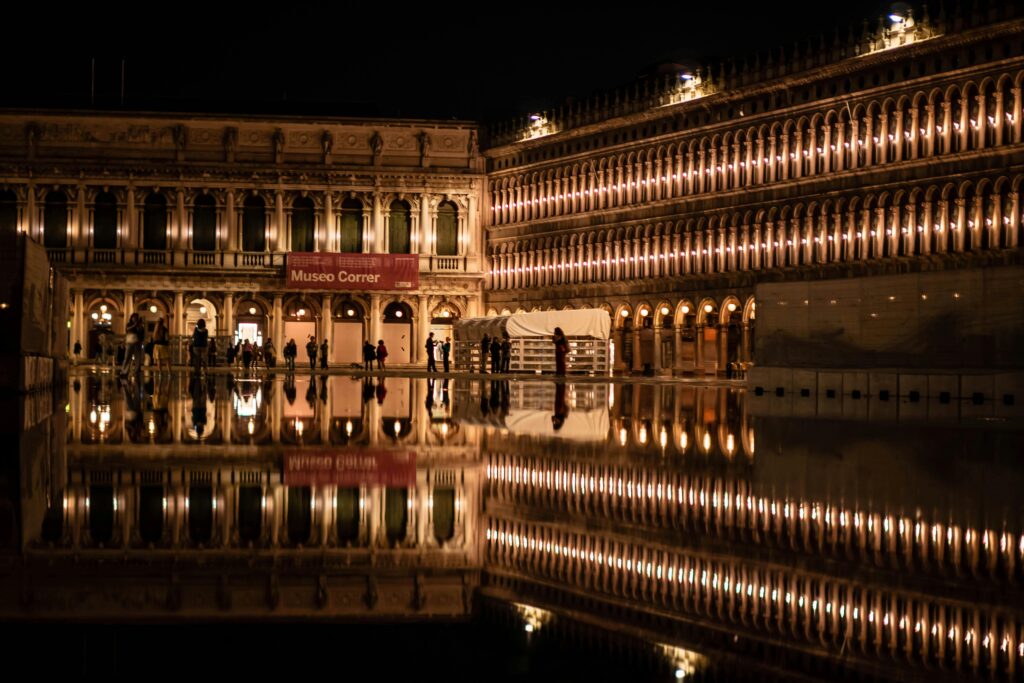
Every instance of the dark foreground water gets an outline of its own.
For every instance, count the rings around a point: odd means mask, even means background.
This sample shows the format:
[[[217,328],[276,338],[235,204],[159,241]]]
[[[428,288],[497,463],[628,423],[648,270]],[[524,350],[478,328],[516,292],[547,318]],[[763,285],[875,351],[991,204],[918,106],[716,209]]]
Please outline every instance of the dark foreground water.
[[[34,661],[60,651],[55,672],[294,673],[301,662],[372,661],[385,678],[608,680],[960,680],[1024,680],[1024,466],[1024,430],[1018,421],[934,406],[850,404],[827,412],[728,386],[544,381],[428,380],[411,378],[164,376],[126,384],[102,373],[73,376],[66,399],[37,398],[4,408],[12,448],[4,470],[0,617],[20,624],[7,649]]]

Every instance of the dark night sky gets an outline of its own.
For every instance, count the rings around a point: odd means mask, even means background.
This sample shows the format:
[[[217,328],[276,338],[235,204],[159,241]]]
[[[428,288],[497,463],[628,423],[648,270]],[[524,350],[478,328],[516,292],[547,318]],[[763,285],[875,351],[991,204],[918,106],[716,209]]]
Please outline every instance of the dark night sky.
[[[840,2],[799,0],[749,5],[734,2],[614,3],[607,9],[596,3],[551,8],[543,2],[501,3],[505,15],[493,15],[494,6],[480,4],[464,9],[437,4],[374,14],[354,14],[346,7],[256,10],[253,4],[237,11],[197,11],[157,4],[161,11],[152,20],[128,26],[91,14],[53,26],[36,17],[29,21],[38,31],[17,32],[1,53],[6,64],[0,106],[90,106],[90,59],[96,56],[96,108],[119,109],[121,56],[127,56],[125,109],[251,113],[499,119],[564,103],[568,97],[581,97],[627,83],[663,62],[717,63],[722,58],[778,48],[827,32],[829,45],[836,26],[844,39],[849,28],[868,18],[873,28],[890,3],[860,1]]]

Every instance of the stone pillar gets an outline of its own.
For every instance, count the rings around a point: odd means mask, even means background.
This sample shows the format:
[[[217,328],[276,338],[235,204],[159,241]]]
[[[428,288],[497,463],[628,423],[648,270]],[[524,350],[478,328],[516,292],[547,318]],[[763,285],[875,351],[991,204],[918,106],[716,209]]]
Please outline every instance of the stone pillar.
[[[370,300],[369,325],[370,341],[376,346],[378,340],[382,338],[382,320],[381,295],[377,294],[370,294]],[[376,431],[375,427],[371,432],[372,433]]]
[[[681,324],[677,322],[674,326],[673,333],[673,359],[672,368],[673,374],[680,374],[683,369],[682,361],[683,361],[682,347],[683,343],[682,336],[682,328]]]
[[[426,356],[424,346],[430,328],[428,305],[428,296],[422,293],[419,297],[418,318],[414,334],[415,338],[411,356],[413,363],[426,363]]]
[[[695,372],[700,375],[705,374],[704,361],[704,324],[700,323],[696,325],[695,334]]]
[[[324,198],[323,226],[322,231],[323,235],[322,239],[318,239],[317,243],[323,243],[321,250],[329,252],[336,251],[335,234],[336,234],[334,216],[333,193],[326,192]]]
[[[727,371],[728,355],[728,324],[721,324],[718,326],[717,345],[717,363],[716,374],[719,376],[725,376]]]
[[[384,225],[383,208],[381,204],[381,198],[380,194],[375,192],[372,198],[372,247],[371,251],[374,253],[385,253]]]
[[[175,336],[182,336],[185,334],[184,311],[183,292],[176,290],[174,297],[174,318],[173,323],[170,327],[171,334]]]
[[[751,334],[750,324],[748,320],[742,324],[741,331],[741,342],[739,358],[741,362],[748,363],[751,361],[751,348],[750,350]]]
[[[633,340],[632,341],[633,349],[631,366],[630,370],[634,372],[639,372],[643,370],[642,356],[641,351],[641,343],[640,339],[643,322],[643,318],[637,315],[634,321],[634,325],[632,331]]]
[[[233,293],[229,292],[224,295],[224,304],[222,312],[223,327],[223,337],[226,343],[234,344],[234,325],[234,319],[235,315],[234,306],[234,298]]]
[[[283,338],[283,295],[277,292],[273,297],[273,312],[271,338],[273,342],[278,358],[284,360],[282,355],[285,341]],[[281,393],[277,391],[275,395]]]
[[[661,326],[656,324],[654,328],[652,360],[652,366],[656,375],[662,374],[662,355],[661,346],[662,342],[661,338],[662,330]]]
[[[235,192],[229,189],[226,194],[226,203],[224,216],[227,232],[226,239],[221,242],[225,244],[228,251],[235,251],[238,249],[236,224],[237,214],[235,207]]]
[[[134,311],[134,296],[132,291],[126,291],[124,294],[124,308],[122,318],[119,327],[118,333],[122,335],[126,333],[126,324],[128,319]]]
[[[328,359],[333,353],[333,331],[332,308],[332,294],[324,294],[322,299],[321,320],[321,336],[320,341],[326,339],[328,343]]]
[[[73,290],[72,297],[71,342],[70,342],[72,349],[76,341],[83,344],[83,358],[89,353],[88,341],[84,334],[86,329],[84,319],[85,314],[84,309],[83,292],[80,290]]]
[[[126,222],[127,228],[127,233],[121,243],[124,247],[133,248],[137,248],[139,244],[137,237],[137,226],[138,218],[135,203],[136,198],[134,187],[130,183],[126,191],[127,199],[127,218]]]
[[[418,247],[417,252],[422,255],[428,255],[434,252],[433,243],[433,225],[431,220],[430,195],[425,192],[420,195],[420,212],[418,238]]]
[[[177,228],[177,233],[176,238],[170,245],[172,249],[183,250],[188,250],[190,243],[186,218],[185,195],[183,188],[178,188],[176,192],[176,211],[175,209]]]
[[[285,227],[284,220],[284,209],[283,192],[279,190],[275,192],[275,210],[274,231],[271,239],[267,240],[268,251],[282,251],[284,243],[284,236]]]

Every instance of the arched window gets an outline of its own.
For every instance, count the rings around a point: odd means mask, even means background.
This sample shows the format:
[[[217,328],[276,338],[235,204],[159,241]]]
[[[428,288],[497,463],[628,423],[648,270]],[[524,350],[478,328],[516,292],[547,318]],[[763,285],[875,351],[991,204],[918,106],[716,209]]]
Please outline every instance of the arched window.
[[[0,234],[13,234],[17,232],[17,199],[15,193],[11,191],[0,191]]]
[[[350,198],[343,201],[341,210],[340,237],[339,251],[345,253],[359,253],[363,251],[362,238],[362,223],[363,205],[358,199]]]
[[[102,192],[95,197],[94,208],[93,247],[97,249],[115,249],[117,245],[117,199],[111,192]]]
[[[52,191],[46,195],[44,210],[44,246],[51,248],[63,248],[67,246],[67,226],[68,222],[67,207],[67,199],[65,193],[58,191]]]
[[[301,197],[294,200],[292,211],[291,238],[291,250],[301,252],[313,252],[315,247],[314,208],[312,199],[305,197]]]
[[[437,211],[436,232],[436,255],[458,255],[457,231],[457,209],[453,202],[445,201],[440,204]]]
[[[143,239],[143,248],[149,250],[163,250],[167,248],[167,204],[166,199],[162,194],[152,193],[145,199],[144,210]]]
[[[395,200],[390,206],[388,242],[388,253],[410,253],[411,249],[410,236],[410,220],[411,214],[409,205],[405,202],[400,200]]]
[[[199,251],[215,251],[217,242],[216,217],[216,204],[213,196],[204,194],[197,197],[194,204],[193,215],[193,249]]]
[[[265,204],[262,198],[255,196],[250,196],[245,201],[243,209],[242,242],[243,251],[255,252],[264,251],[266,246],[265,215]]]

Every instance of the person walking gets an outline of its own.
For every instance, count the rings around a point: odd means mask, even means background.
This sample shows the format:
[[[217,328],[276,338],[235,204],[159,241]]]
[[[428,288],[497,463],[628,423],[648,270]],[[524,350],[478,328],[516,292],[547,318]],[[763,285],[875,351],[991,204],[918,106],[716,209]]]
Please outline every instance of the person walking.
[[[271,339],[267,339],[263,347],[264,362],[268,369],[276,367],[276,349]]]
[[[289,339],[285,346],[283,353],[286,363],[287,368],[289,372],[294,372],[295,368],[295,361],[297,354],[297,346],[294,339]]]
[[[451,344],[450,337],[446,337],[444,342],[441,346],[443,366],[443,372],[447,374],[450,370],[450,362]]]
[[[365,340],[363,346],[362,352],[364,364],[364,370],[371,373],[373,369],[373,364],[376,357],[376,348],[367,340]]]
[[[73,362],[77,365],[79,360],[82,349],[82,346],[77,339],[73,347]]]
[[[481,373],[486,373],[488,357],[490,346],[490,336],[485,333],[480,343],[480,369]]]
[[[560,327],[556,327],[554,331],[553,341],[555,346],[556,375],[566,376],[566,362],[569,349],[569,345],[564,333]]]
[[[307,341],[306,348],[309,359],[311,370],[315,370],[317,351],[317,345],[313,336],[311,335]]]
[[[216,344],[215,339],[211,338],[209,340],[207,355],[208,363],[208,367],[215,367],[217,363],[217,348]]]
[[[205,370],[208,356],[207,352],[209,337],[205,319],[200,318],[197,322],[192,335],[192,347],[195,365],[197,371],[201,371]]]
[[[242,360],[244,369],[248,372],[251,370],[253,361],[253,347],[249,340],[245,339],[242,346]]]
[[[320,367],[324,370],[328,369],[328,340],[324,338],[320,346]]]
[[[154,329],[152,341],[153,347],[152,357],[159,373],[169,369],[168,336],[167,330],[162,316],[158,321]]]
[[[503,333],[501,344],[501,373],[510,373],[511,342],[507,333]]]
[[[145,326],[140,317],[137,313],[133,313],[130,317],[126,328],[124,364],[121,370],[122,375],[134,375],[142,370],[142,356],[143,338],[145,334]]]
[[[500,373],[501,369],[501,343],[496,335],[491,340],[490,344],[491,372],[494,374]]]
[[[377,370],[385,370],[385,362],[388,355],[388,352],[382,339],[378,341],[376,349]]]
[[[229,343],[226,350],[226,364],[229,370],[233,367],[237,356],[237,347]]]
[[[425,343],[425,347],[427,359],[427,372],[437,372],[435,354],[435,348],[437,344],[436,340],[434,338],[434,333],[430,332]]]

